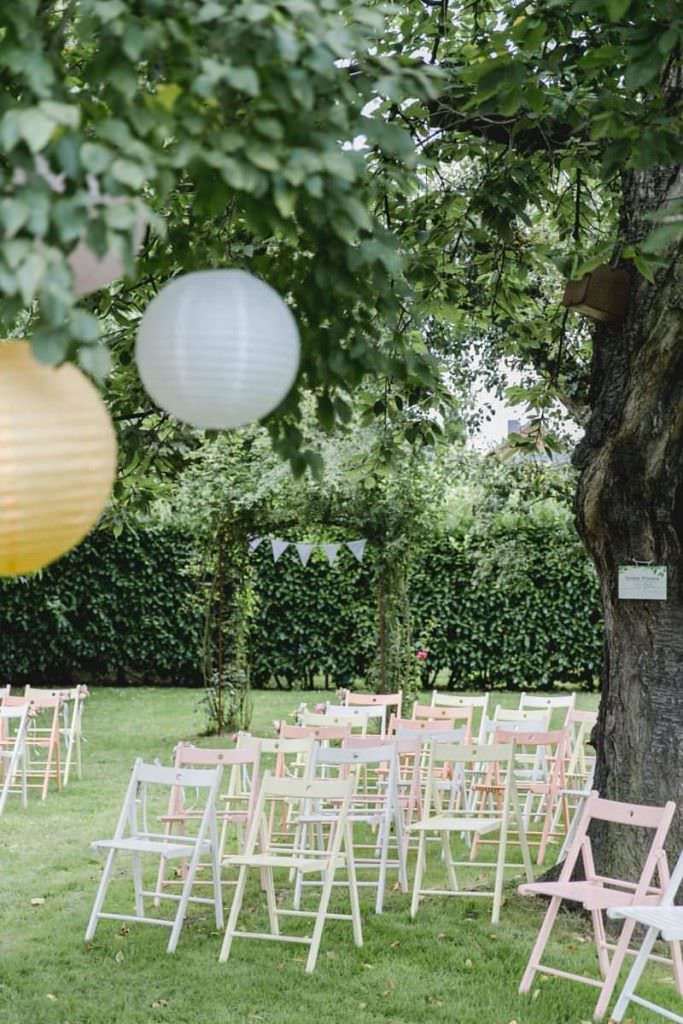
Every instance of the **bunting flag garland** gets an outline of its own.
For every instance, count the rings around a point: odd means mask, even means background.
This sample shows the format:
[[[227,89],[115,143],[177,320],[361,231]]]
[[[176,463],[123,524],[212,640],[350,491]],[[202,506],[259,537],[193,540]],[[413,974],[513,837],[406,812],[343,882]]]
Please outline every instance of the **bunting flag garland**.
[[[365,547],[367,542],[365,538],[358,540],[345,542],[348,548],[359,562],[363,561]]]
[[[286,549],[289,547],[289,542],[277,538],[271,540],[272,553],[274,562],[277,562]]]
[[[330,565],[333,566],[337,558],[341,543],[326,543],[321,545]]]
[[[313,544],[304,542],[297,542],[295,545],[301,564],[305,567],[310,559],[314,546]]]
[[[269,540],[274,562],[278,561],[290,545],[296,549],[301,565],[306,568],[315,549],[319,549],[324,553],[330,566],[334,565],[343,546],[347,547],[357,561],[362,563],[367,542],[366,538],[352,541],[323,543],[297,542],[289,541],[279,538],[267,538],[260,536],[251,536],[248,541],[249,552],[254,552],[264,541]]]

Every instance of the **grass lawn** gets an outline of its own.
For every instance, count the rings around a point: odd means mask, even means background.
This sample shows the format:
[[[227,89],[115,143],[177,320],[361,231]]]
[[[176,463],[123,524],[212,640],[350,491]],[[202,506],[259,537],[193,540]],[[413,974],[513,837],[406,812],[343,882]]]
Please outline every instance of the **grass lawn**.
[[[539,902],[518,897],[510,884],[500,926],[491,927],[489,901],[430,898],[422,904],[415,923],[408,919],[409,898],[395,891],[389,894],[382,917],[373,915],[371,890],[362,890],[365,947],[355,949],[347,921],[326,925],[317,969],[311,977],[304,974],[302,947],[236,940],[228,964],[217,963],[220,940],[209,908],[192,907],[175,956],[166,956],[167,930],[134,925],[121,929],[116,922],[100,922],[93,946],[85,948],[83,936],[102,862],[88,844],[112,834],[134,756],[168,762],[177,739],[195,739],[203,724],[197,690],[101,689],[90,698],[85,710],[85,775],[60,794],[52,792],[44,804],[34,795],[25,813],[14,797],[0,823],[0,1021],[5,1024],[288,1024],[305,1021],[331,1024],[428,1021],[443,1024],[577,1024],[590,1021],[596,990],[555,979],[543,979],[528,998],[519,996],[516,989],[544,910]],[[595,970],[595,959],[584,922],[565,915],[547,957],[574,971]],[[256,693],[253,732],[271,736],[273,718],[288,714],[306,694]],[[110,886],[108,909],[132,912],[132,892],[126,860],[121,858],[115,882]],[[677,998],[665,969],[655,968],[650,996]],[[264,902],[255,886],[246,902],[252,925],[265,919]],[[658,1020],[643,1011],[633,1011],[637,1023]],[[594,706],[595,697],[584,695],[580,706]],[[501,695],[500,700],[516,705],[516,695]],[[434,853],[434,880],[440,864]]]

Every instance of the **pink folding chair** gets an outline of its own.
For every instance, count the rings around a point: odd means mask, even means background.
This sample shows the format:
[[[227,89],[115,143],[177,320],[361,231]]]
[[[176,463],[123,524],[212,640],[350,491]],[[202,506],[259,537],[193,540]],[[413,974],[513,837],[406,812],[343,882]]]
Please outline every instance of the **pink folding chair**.
[[[600,989],[600,994],[594,1012],[595,1019],[600,1020],[605,1014],[626,955],[634,952],[628,948],[636,921],[626,918],[616,943],[607,942],[603,914],[612,907],[656,905],[661,901],[670,878],[664,845],[676,807],[672,801],[661,807],[632,804],[602,799],[595,791],[588,799],[572,845],[557,882],[534,882],[522,885],[519,890],[522,894],[550,897],[550,903],[520,985],[520,992],[524,993],[530,990],[537,972],[588,984]],[[578,903],[591,914],[601,979],[579,975],[542,964],[541,959],[563,900]],[[596,870],[588,831],[593,820],[654,831],[653,838],[639,880],[635,882],[600,875]],[[575,881],[571,878],[580,857],[585,875],[585,881]],[[676,971],[682,972],[680,948],[676,944],[672,949]],[[659,885],[653,884],[657,874]]]
[[[46,799],[50,782],[54,780],[61,791],[62,784],[60,748],[60,717],[62,701],[59,696],[45,695],[44,691],[33,690],[30,698],[23,696],[8,696],[3,699],[3,707],[21,707],[28,703],[32,711],[27,739],[27,745],[29,758],[27,769],[29,789],[40,789],[42,801]]]
[[[401,690],[394,693],[380,694],[359,692],[355,693],[347,689],[342,691],[343,703],[349,707],[384,707],[383,733],[387,731],[388,716],[393,712],[400,717],[401,712],[403,695]]]
[[[470,744],[472,732],[473,707],[467,706],[458,707],[426,705],[416,703],[413,707],[412,720],[435,722],[449,722],[449,728],[465,727],[465,743]]]
[[[259,784],[260,754],[260,742],[254,739],[243,743],[237,749],[217,748],[200,748],[188,743],[180,743],[175,747],[174,765],[175,769],[223,767],[227,786],[227,793],[217,799],[216,820],[222,826],[218,850],[218,861],[222,862],[228,827],[233,825],[239,834],[245,833],[250,824]],[[185,791],[181,785],[171,788],[167,813],[162,818],[164,825],[164,835],[170,842],[173,836],[186,836],[188,823],[200,820],[205,809],[187,803]],[[187,873],[187,860],[183,860],[175,878],[166,878],[167,859],[161,854],[154,903],[158,906],[166,888],[182,885]],[[249,775],[249,787],[242,785],[246,770]],[[211,864],[197,863],[197,869],[211,867]],[[194,884],[202,884],[200,879]]]

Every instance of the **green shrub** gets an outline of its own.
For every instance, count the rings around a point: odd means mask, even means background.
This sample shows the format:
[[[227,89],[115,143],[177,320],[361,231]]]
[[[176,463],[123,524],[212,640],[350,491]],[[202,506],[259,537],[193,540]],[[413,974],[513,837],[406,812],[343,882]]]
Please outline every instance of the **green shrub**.
[[[448,669],[451,688],[544,688],[562,684],[592,688],[600,667],[602,631],[596,576],[570,524],[547,523],[540,518],[449,537],[428,538],[415,554],[410,586],[416,647],[426,647],[430,654],[422,670],[424,685],[432,685],[438,673]],[[202,589],[192,569],[197,560],[193,538],[174,527],[157,526],[126,530],[120,537],[100,529],[75,551],[38,576],[0,583],[0,680],[19,684],[25,681],[197,685],[201,683]],[[253,686],[311,687],[316,680],[333,687],[366,677],[374,652],[376,602],[374,555],[371,544],[361,565],[343,548],[334,567],[317,551],[304,569],[292,547],[274,564],[267,542],[254,551],[257,599],[251,638]]]

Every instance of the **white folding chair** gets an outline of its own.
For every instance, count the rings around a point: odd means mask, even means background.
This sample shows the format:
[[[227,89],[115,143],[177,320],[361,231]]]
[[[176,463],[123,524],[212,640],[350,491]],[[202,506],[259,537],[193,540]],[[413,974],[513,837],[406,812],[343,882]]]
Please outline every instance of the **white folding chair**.
[[[330,771],[335,771],[339,778],[347,778],[353,769],[357,769],[356,786],[349,811],[354,847],[354,858],[357,869],[377,871],[377,878],[371,881],[359,880],[357,885],[376,888],[375,913],[382,913],[389,869],[397,869],[400,888],[406,894],[408,890],[406,849],[403,832],[403,821],[399,798],[398,775],[398,741],[367,747],[362,740],[370,741],[370,737],[360,738],[361,746],[356,746],[353,739],[341,749],[318,746],[314,752],[310,769],[310,778],[330,777]],[[335,811],[328,811],[326,816],[313,811],[299,818],[299,827],[313,829],[320,824],[324,824]],[[361,825],[377,832],[374,842],[359,842],[357,835],[353,835]],[[295,899],[296,907],[304,882],[303,877],[299,874]],[[392,830],[396,852],[395,860],[389,858]],[[320,884],[311,880],[310,885]]]
[[[434,689],[432,693],[431,704],[435,707],[470,708],[480,713],[479,730],[472,728],[473,736],[476,730],[477,742],[482,743],[486,742],[485,733],[485,724],[489,714],[489,707],[490,695],[474,696],[445,692]]]
[[[0,777],[2,784],[0,791],[0,815],[2,815],[10,792],[20,790],[22,807],[26,808],[28,791],[27,734],[30,711],[29,703],[22,706],[10,707],[0,707]],[[16,779],[21,776],[20,786]]]
[[[494,745],[454,745],[433,740],[431,749],[424,818],[410,827],[420,835],[410,911],[412,918],[416,915],[421,897],[427,895],[463,896],[493,898],[491,922],[495,924],[499,922],[505,869],[523,867],[528,881],[533,879],[530,857],[516,787],[513,743]],[[445,765],[449,765],[455,778],[467,767],[476,766],[484,773],[495,766],[504,782],[501,797],[494,804],[474,811],[444,809],[440,785],[443,779]],[[451,840],[452,833],[468,833],[476,837],[497,835],[498,849],[495,863],[453,859]],[[426,869],[427,833],[436,833],[440,838],[449,889],[422,888],[422,882]],[[459,886],[455,868],[495,870],[493,890],[464,889]],[[507,863],[506,856],[508,837],[514,820],[522,855],[522,865]]]
[[[354,775],[338,780],[301,780],[286,778],[276,778],[265,772],[256,809],[243,854],[226,856],[225,863],[239,867],[239,874],[219,959],[227,961],[235,937],[287,942],[307,945],[309,949],[305,971],[311,974],[316,964],[324,925],[327,919],[351,920],[355,945],[362,946],[362,931],[350,824],[348,813],[356,781]],[[277,815],[272,805],[284,801],[288,808],[295,804],[302,815],[314,808],[320,812],[330,808],[334,810],[327,828],[328,836],[325,850],[295,848],[285,855],[274,849],[271,842],[271,823]],[[322,874],[322,887],[317,910],[285,909],[279,906],[276,899],[273,872],[280,868],[288,873]],[[266,895],[270,932],[238,931],[237,925],[243,902],[249,869],[257,870],[261,874]],[[351,914],[330,913],[328,909],[336,874],[339,869],[346,869]],[[280,932],[280,919],[284,916],[315,919],[311,936],[285,935]]]
[[[676,943],[680,954],[671,961],[678,994],[683,997],[683,973],[681,969],[680,943],[683,938],[683,907],[673,905],[683,880],[683,852],[681,854],[659,905],[615,907],[608,910],[608,916],[613,919],[623,920],[628,919],[648,928],[612,1014],[611,1019],[617,1024],[622,1021],[629,1006],[632,1002],[678,1024],[683,1024],[683,1016],[635,994],[635,989],[649,960],[661,962],[664,958],[652,955],[654,945],[658,938],[670,943]]]
[[[327,703],[325,714],[333,717],[337,720],[348,722],[352,730],[360,731],[364,734],[368,732],[373,721],[377,723],[379,734],[384,736],[386,729],[386,706],[350,706]]]
[[[553,696],[544,696],[522,692],[520,696],[519,710],[528,710],[532,711],[541,710],[549,711],[551,716],[556,712],[563,712],[558,727],[565,727],[569,713],[576,705],[576,693]]]
[[[171,927],[167,953],[175,951],[189,903],[214,905],[216,928],[223,928],[222,891],[218,855],[219,845],[216,822],[216,806],[223,770],[221,766],[210,769],[179,769],[144,763],[141,759],[137,759],[133,768],[130,781],[113,838],[109,840],[98,840],[92,844],[94,849],[107,851],[106,860],[85,935],[86,942],[93,939],[99,919],[128,921]],[[206,797],[196,835],[174,836],[150,831],[147,822],[150,788],[166,790],[180,787],[205,791]],[[135,901],[135,914],[110,913],[102,910],[113,871],[115,859],[118,853],[132,853],[132,870]],[[180,895],[158,890],[145,890],[143,884],[142,855],[153,855],[158,866],[158,858],[187,860],[187,869]],[[202,857],[210,859],[213,879],[213,897],[200,897],[191,895],[199,862]],[[144,897],[158,898],[177,902],[177,910],[173,920],[145,916]]]

